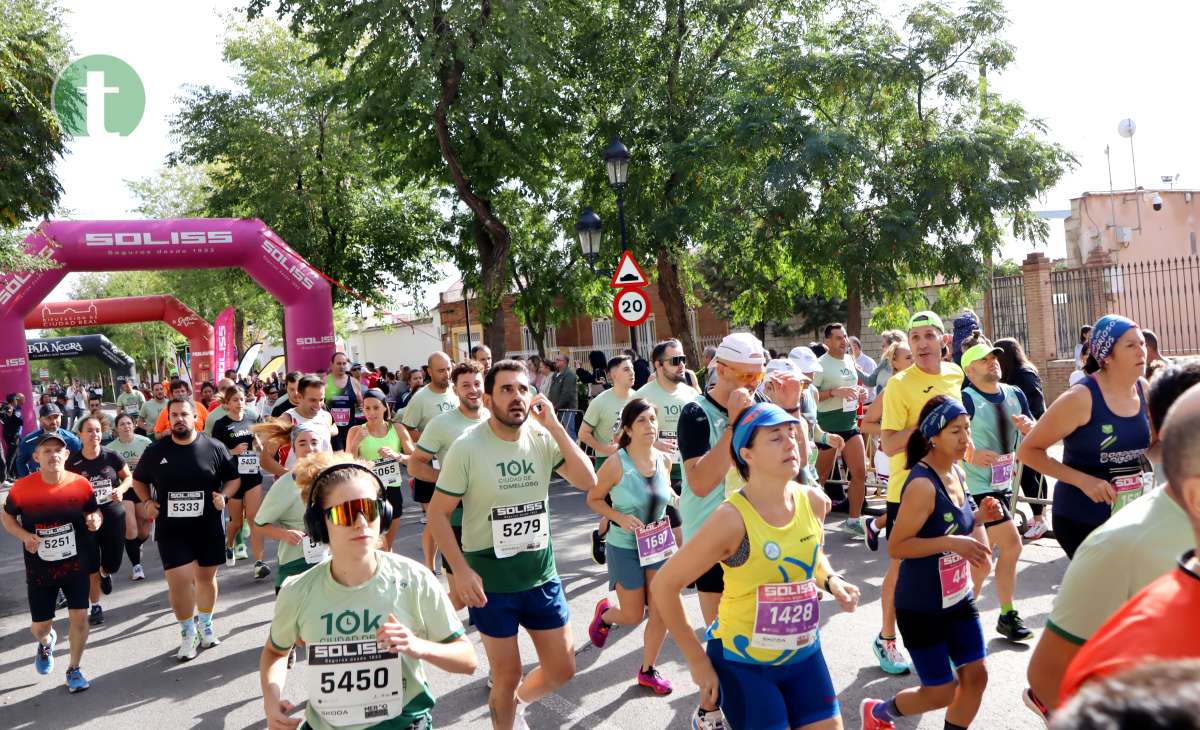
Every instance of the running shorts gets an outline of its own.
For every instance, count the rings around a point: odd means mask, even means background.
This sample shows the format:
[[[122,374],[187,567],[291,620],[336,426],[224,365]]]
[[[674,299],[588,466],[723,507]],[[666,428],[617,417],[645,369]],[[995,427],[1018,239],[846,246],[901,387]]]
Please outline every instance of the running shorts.
[[[413,478],[413,497],[416,502],[420,504],[427,504],[432,500],[433,492],[436,484]]]
[[[451,525],[451,528],[454,534],[456,542],[461,551],[462,543],[462,529],[460,525]],[[453,570],[449,562],[446,558],[444,552],[439,550],[444,571],[449,575],[453,575]]]
[[[393,521],[398,521],[403,511],[404,499],[403,493],[404,491],[402,487],[389,487],[385,489],[385,498],[392,507]]]
[[[606,565],[609,577],[609,587],[610,591],[618,585],[627,590],[637,590],[645,587],[645,570],[659,570],[666,561],[665,559],[651,565],[641,566],[637,549],[617,547],[609,543],[606,546]]]
[[[515,635],[521,625],[528,630],[549,630],[563,627],[569,623],[569,612],[560,580],[556,578],[539,586],[523,591],[512,593],[499,593],[485,592],[487,603],[482,608],[468,607],[470,617],[476,628],[485,635],[496,638],[507,638]]]
[[[985,523],[985,527],[989,528],[1012,520],[1011,503],[1013,494],[1011,489],[1001,491],[987,492],[971,496],[977,505],[981,504],[984,499],[988,497],[994,497],[1001,505],[1002,517],[998,520]]]
[[[707,652],[720,684],[720,706],[730,728],[752,728],[764,730],[787,730],[804,726],[840,716],[839,702],[822,651],[813,651],[809,657],[796,662],[778,666],[745,663],[726,659],[720,640],[708,640]]]
[[[951,664],[958,668],[985,658],[986,650],[982,627],[974,601],[966,601],[947,611],[934,614],[897,609],[897,626],[922,685],[932,687],[946,684],[955,680]]]
[[[119,502],[112,502],[120,509],[109,509],[109,504],[102,507],[103,520],[100,527],[97,531],[88,533],[92,540],[98,561],[98,568],[108,575],[118,572],[121,566],[125,549],[125,526],[124,509]],[[134,509],[132,504],[127,509]]]
[[[195,562],[201,567],[214,567],[223,564],[225,559],[225,540],[223,531],[219,529],[214,531],[197,531],[168,536],[163,536],[160,531],[155,537],[164,570],[181,567]]]
[[[692,584],[687,587],[694,588],[699,592],[722,594],[724,590],[723,570],[721,564],[715,564]]]
[[[86,572],[78,571],[55,581],[42,585],[27,585],[27,592],[32,622],[36,623],[53,620],[55,616],[57,596],[61,588],[67,600],[67,608],[73,610],[87,610],[89,606],[90,577]]]
[[[836,435],[842,438],[845,443],[849,443],[854,438],[860,435],[860,432],[857,428],[845,431],[830,431],[825,433]],[[832,449],[834,447],[818,443],[816,445],[819,450],[823,451]]]

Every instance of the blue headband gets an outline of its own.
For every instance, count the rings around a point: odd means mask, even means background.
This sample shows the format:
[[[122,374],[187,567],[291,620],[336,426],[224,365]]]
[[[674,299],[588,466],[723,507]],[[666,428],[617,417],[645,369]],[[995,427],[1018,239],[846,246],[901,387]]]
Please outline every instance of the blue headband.
[[[740,454],[740,450],[745,447],[756,429],[788,423],[799,423],[799,419],[792,416],[778,406],[771,403],[756,403],[739,416],[732,437],[732,448],[735,459],[742,464],[746,464]]]
[[[1090,335],[1089,346],[1090,353],[1098,364],[1111,355],[1117,341],[1128,331],[1138,325],[1129,319],[1119,315],[1109,314],[1100,318],[1095,324]]]
[[[931,439],[939,433],[951,422],[959,416],[969,415],[960,402],[951,398],[947,398],[928,414],[922,421],[919,427],[920,432],[927,440]]]

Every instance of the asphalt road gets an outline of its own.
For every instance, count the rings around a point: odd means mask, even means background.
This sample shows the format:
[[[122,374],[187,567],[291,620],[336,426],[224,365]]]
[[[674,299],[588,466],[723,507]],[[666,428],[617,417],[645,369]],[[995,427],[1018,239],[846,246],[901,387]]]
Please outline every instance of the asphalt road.
[[[240,561],[234,569],[221,568],[216,624],[223,643],[184,665],[175,660],[179,632],[170,612],[157,551],[151,542],[144,547],[147,581],[131,583],[127,564],[115,578],[115,591],[103,601],[107,623],[92,630],[82,666],[93,686],[85,693],[69,696],[63,682],[67,642],[60,638],[54,672],[45,678],[35,673],[19,543],[4,533],[0,538],[0,728],[265,728],[256,667],[272,615],[273,592],[270,579],[255,582],[250,561]],[[631,729],[686,728],[695,704],[695,688],[675,644],[668,640],[658,667],[676,686],[673,695],[656,697],[634,683],[640,657],[642,630],[616,628],[603,651],[593,648],[586,637],[592,610],[607,588],[606,571],[590,561],[588,534],[596,522],[581,493],[557,483],[551,501],[558,566],[570,604],[579,673],[566,686],[531,707],[527,717],[532,728]],[[864,696],[883,698],[916,682],[914,676],[892,677],[879,670],[869,644],[880,626],[879,592],[886,555],[867,551],[862,542],[827,526],[827,547],[834,565],[862,588],[862,603],[854,614],[842,613],[831,599],[822,602],[822,640],[847,728],[859,728],[859,703]],[[1040,723],[1020,702],[1030,647],[1008,643],[993,632],[999,608],[990,583],[980,605],[989,647],[990,681],[974,728],[1038,728]],[[474,629],[467,629],[480,657],[480,670],[470,678],[429,671],[436,697],[435,725],[444,728],[487,728],[486,657]],[[1021,557],[1017,605],[1029,626],[1040,633],[1067,562],[1056,542],[1045,540],[1026,546]],[[397,552],[414,557],[419,556],[419,512],[410,503],[404,512]],[[298,662],[288,682],[287,698],[302,702],[306,663]],[[937,711],[917,720],[903,719],[900,728],[942,728],[943,713]],[[684,598],[694,625],[701,625],[696,597],[690,591]],[[532,646],[523,633],[520,641],[527,668],[536,662]],[[65,612],[59,612],[58,634],[66,636]]]

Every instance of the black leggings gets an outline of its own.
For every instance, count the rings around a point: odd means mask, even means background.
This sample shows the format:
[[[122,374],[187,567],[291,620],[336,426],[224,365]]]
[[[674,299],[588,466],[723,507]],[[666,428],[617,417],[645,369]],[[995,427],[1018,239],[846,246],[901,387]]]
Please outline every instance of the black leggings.
[[[1021,490],[1027,498],[1040,498],[1044,499],[1049,497],[1047,490],[1044,476],[1040,473],[1026,465],[1022,467]],[[1038,504],[1029,504],[1033,515],[1040,516],[1044,510],[1044,505]]]
[[[1088,536],[1101,525],[1086,523],[1063,517],[1055,512],[1053,519],[1053,528],[1055,536],[1069,559],[1073,559],[1075,552]]]

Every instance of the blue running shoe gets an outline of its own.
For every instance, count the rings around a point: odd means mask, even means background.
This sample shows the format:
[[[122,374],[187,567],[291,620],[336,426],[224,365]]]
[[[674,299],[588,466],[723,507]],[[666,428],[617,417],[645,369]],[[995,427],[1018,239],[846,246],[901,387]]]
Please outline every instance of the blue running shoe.
[[[51,628],[46,645],[38,642],[35,660],[35,669],[41,675],[48,675],[52,670],[54,661],[53,654],[57,638],[56,632]]]
[[[66,682],[69,693],[75,693],[87,690],[91,685],[83,675],[79,667],[68,669],[66,676]]]
[[[910,665],[904,654],[897,645],[895,639],[886,640],[877,635],[873,642],[873,649],[882,670],[890,674],[907,674],[910,670]]]

